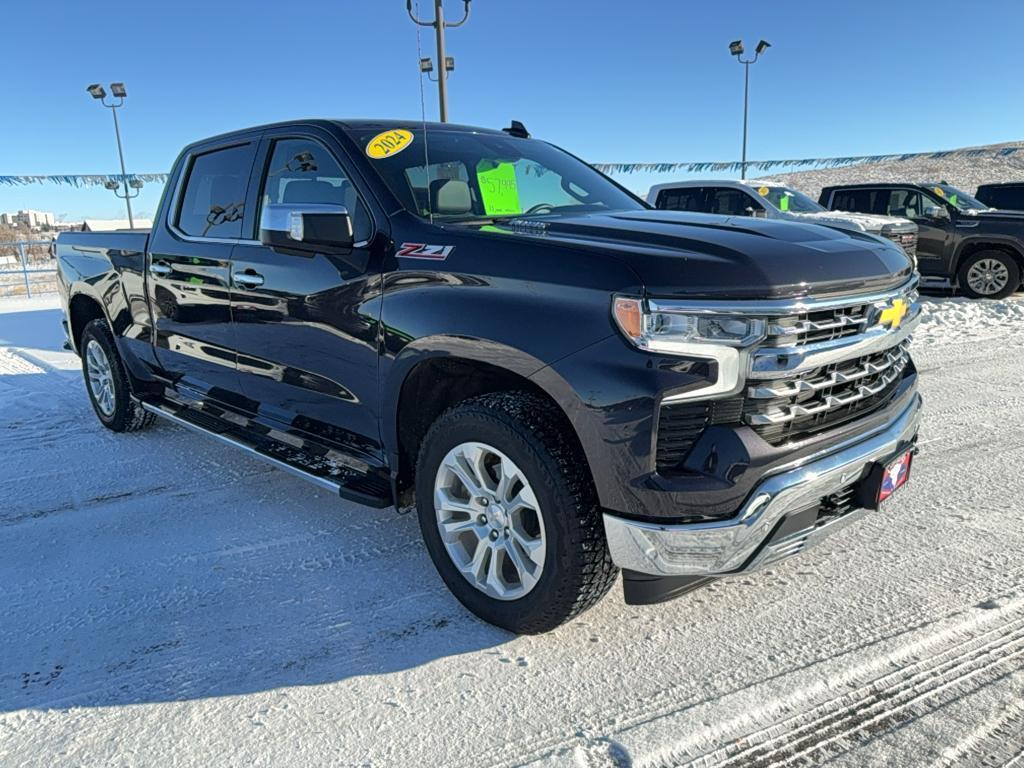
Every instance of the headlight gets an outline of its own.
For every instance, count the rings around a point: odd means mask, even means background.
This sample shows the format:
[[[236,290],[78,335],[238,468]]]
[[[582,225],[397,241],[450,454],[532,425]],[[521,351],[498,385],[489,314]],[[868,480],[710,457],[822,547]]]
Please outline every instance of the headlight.
[[[660,310],[656,303],[648,305],[641,299],[626,297],[616,297],[613,304],[613,314],[619,328],[630,341],[642,349],[673,354],[690,354],[703,357],[717,357],[709,347],[701,349],[703,345],[735,348],[749,346],[764,337],[766,323],[761,319],[719,314],[689,314],[684,312]]]

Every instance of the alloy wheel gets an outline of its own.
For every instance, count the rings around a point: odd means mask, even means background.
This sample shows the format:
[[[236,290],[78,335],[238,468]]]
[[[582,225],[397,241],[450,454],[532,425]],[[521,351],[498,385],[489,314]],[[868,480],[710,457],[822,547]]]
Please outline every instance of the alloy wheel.
[[[99,408],[103,415],[109,417],[113,415],[115,408],[115,397],[112,368],[106,353],[100,344],[93,339],[89,339],[85,350],[88,386]]]
[[[448,555],[463,577],[479,590],[497,600],[515,600],[529,593],[537,583],[543,571],[546,546],[543,516],[534,491],[522,470],[502,452],[484,443],[468,442],[454,447],[444,458],[437,471],[434,487],[434,504],[439,533]]]
[[[996,259],[986,258],[979,260],[970,267],[967,274],[967,283],[975,293],[982,295],[991,295],[1001,292],[1006,286],[1009,279],[1009,272],[1005,264]]]

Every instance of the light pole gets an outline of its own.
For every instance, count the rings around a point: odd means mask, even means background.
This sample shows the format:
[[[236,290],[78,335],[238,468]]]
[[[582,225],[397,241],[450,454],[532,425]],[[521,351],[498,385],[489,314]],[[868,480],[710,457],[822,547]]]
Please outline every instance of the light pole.
[[[444,32],[445,28],[449,27],[453,28],[461,26],[469,17],[471,0],[464,0],[464,17],[459,21],[454,23],[445,21],[443,6],[443,0],[433,0],[435,8],[433,21],[418,20],[413,11],[412,4],[413,0],[407,0],[407,10],[410,17],[415,23],[421,26],[434,26],[436,33],[437,59],[437,77],[439,97],[439,113],[441,122],[447,122],[447,74],[454,69],[454,59],[446,56]],[[431,71],[421,58],[420,67],[422,73]]]
[[[757,61],[759,57],[766,49],[770,47],[770,43],[762,39],[756,46],[754,58],[745,60],[741,57],[745,50],[741,40],[732,41],[729,45],[729,52],[735,56],[738,62],[744,65],[744,101],[743,124],[743,136],[741,170],[741,179],[746,179],[746,169],[748,109],[749,79],[749,66]]]
[[[114,123],[124,191],[122,196],[116,192],[118,185],[110,186],[110,181],[105,185],[108,189],[112,189],[117,196],[125,200],[130,228],[134,228],[132,209],[130,200],[139,195],[138,189],[143,185],[136,179],[130,186],[126,173],[117,114],[117,109],[123,106],[126,96],[126,89],[122,82],[110,83],[112,97],[117,99],[117,102],[107,103],[105,89],[99,84],[92,84],[87,87],[87,92],[104,106],[111,109]],[[129,186],[136,190],[133,196],[129,191]]]

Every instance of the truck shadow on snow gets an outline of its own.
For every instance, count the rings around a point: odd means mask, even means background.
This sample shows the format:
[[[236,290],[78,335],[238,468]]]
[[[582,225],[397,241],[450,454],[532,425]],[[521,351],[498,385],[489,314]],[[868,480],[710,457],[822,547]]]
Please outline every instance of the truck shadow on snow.
[[[416,517],[356,506],[199,436],[162,423],[138,434],[114,435],[101,428],[71,373],[0,370],[0,451],[6,469],[0,475],[0,696],[0,711],[170,702],[344,682],[358,690],[360,680],[507,643],[513,636],[471,617],[446,590],[422,546]],[[54,351],[63,340],[37,327],[59,317],[52,311],[0,315],[0,346]]]

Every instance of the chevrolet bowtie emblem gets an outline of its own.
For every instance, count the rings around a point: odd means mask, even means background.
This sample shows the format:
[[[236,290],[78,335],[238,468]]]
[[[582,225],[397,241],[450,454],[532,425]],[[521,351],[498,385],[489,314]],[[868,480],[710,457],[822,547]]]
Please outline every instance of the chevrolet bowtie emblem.
[[[901,299],[895,299],[890,306],[881,311],[879,318],[879,322],[884,325],[888,325],[893,329],[898,328],[902,322],[908,311],[908,307],[905,301]]]

